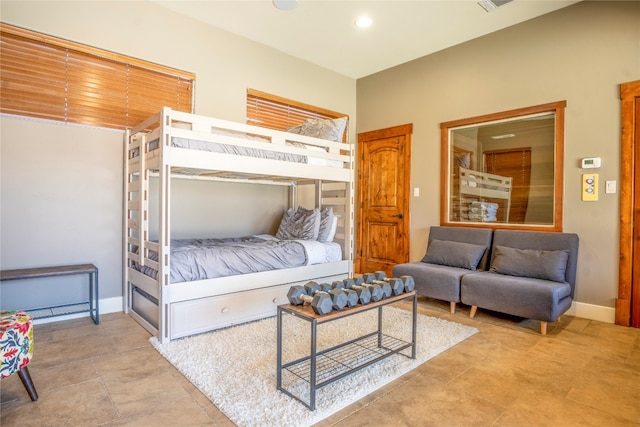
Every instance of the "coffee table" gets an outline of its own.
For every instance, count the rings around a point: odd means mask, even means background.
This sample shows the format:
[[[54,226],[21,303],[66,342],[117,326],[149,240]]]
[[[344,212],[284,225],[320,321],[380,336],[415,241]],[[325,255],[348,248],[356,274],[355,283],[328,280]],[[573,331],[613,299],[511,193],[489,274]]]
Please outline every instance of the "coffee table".
[[[286,304],[278,306],[277,313],[277,389],[302,403],[313,411],[316,407],[316,390],[397,353],[415,360],[416,354],[417,295],[416,290],[376,302],[335,311],[323,316],[315,314],[309,305],[297,306]],[[377,308],[377,330],[361,336],[350,337],[347,341],[326,349],[317,350],[318,325],[369,311]],[[309,355],[283,363],[283,315],[290,315],[307,322],[310,328],[310,351]],[[408,299],[412,300],[411,341],[391,336],[383,331],[383,307]],[[306,401],[301,395],[283,385],[283,371],[301,379],[308,384],[309,397]],[[411,352],[410,356],[400,352],[410,348]]]

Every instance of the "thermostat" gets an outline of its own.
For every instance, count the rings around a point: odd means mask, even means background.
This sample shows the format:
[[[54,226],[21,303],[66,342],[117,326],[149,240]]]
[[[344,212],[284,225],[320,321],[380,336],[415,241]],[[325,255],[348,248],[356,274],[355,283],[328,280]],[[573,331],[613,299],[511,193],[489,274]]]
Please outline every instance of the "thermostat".
[[[601,158],[597,157],[598,158],[583,158],[581,162],[582,166],[583,169],[592,168],[600,168],[601,166]]]

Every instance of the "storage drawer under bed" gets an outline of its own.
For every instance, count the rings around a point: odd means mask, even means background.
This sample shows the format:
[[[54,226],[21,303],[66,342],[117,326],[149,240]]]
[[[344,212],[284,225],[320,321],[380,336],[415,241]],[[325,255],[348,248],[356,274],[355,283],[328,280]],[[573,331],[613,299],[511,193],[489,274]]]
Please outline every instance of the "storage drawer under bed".
[[[288,303],[287,294],[292,285],[302,285],[308,281],[304,281],[226,294],[173,303],[170,308],[171,324],[171,339],[178,338],[232,325],[260,319],[277,315],[277,306]],[[333,280],[340,280],[345,277],[341,276],[326,277],[321,280],[329,283]]]
[[[252,290],[179,302],[171,304],[170,312],[171,320],[171,339],[177,338],[202,332],[275,315],[277,310],[277,306],[287,302],[287,294],[290,284]]]
[[[157,329],[159,324],[159,308],[157,299],[137,287],[133,286],[131,288],[131,309],[154,327]]]

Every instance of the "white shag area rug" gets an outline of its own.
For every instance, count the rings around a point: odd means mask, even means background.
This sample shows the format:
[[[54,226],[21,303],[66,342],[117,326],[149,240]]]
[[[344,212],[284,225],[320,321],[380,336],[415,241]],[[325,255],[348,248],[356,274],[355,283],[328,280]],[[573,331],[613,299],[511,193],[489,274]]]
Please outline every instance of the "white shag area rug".
[[[417,350],[415,359],[396,354],[317,390],[316,395],[316,410],[312,411],[298,401],[276,389],[276,363],[277,319],[274,317],[173,341],[162,345],[154,336],[150,340],[152,345],[237,425],[242,427],[257,426],[300,427],[314,424],[374,391],[476,333],[478,329],[453,322],[417,314]],[[317,337],[318,351],[377,330],[377,309],[362,313],[319,325]],[[286,314],[283,318],[283,363],[308,355],[310,350],[310,323]],[[383,309],[383,333],[408,341],[411,341],[411,313],[403,309],[388,306]],[[283,386],[308,401],[308,384],[294,375],[283,375]],[[410,348],[403,352],[410,355]]]

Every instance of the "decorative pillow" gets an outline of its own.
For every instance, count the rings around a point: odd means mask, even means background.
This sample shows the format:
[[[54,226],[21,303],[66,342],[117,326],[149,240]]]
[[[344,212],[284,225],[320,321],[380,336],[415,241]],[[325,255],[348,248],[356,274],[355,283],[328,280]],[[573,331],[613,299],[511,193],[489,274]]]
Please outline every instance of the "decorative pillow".
[[[297,134],[301,134],[302,132],[303,126],[302,124],[286,129],[285,132],[287,132]]]
[[[338,222],[339,216],[334,214],[333,218],[329,233],[328,234],[326,242],[331,242],[334,240],[337,229]]]
[[[312,118],[306,119],[302,126],[301,132],[299,134],[312,137],[341,142],[347,122],[347,117],[336,119],[326,119]]]
[[[320,220],[319,231],[317,240],[321,242],[325,242],[329,241],[329,237],[333,223],[334,216],[332,207],[328,207],[323,209],[319,212],[321,213]]]
[[[297,239],[306,240],[317,240],[319,231],[320,221],[320,209],[308,210],[299,206],[298,210],[289,209],[283,216],[276,236],[280,240],[293,240]]]
[[[490,271],[502,274],[516,276],[535,278],[560,282],[565,282],[565,275],[569,253],[565,250],[557,250],[547,251],[541,250],[519,249],[501,246],[496,246],[494,256],[491,264]]]
[[[455,156],[455,161],[457,165],[463,168],[469,169],[470,167],[470,155],[469,151],[464,153],[456,153]]]
[[[486,247],[481,245],[477,245],[468,243],[451,241],[445,241],[434,239],[429,243],[426,255],[422,260],[422,262],[449,266],[463,268],[471,270],[476,270],[479,263],[485,253]]]

